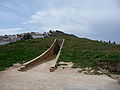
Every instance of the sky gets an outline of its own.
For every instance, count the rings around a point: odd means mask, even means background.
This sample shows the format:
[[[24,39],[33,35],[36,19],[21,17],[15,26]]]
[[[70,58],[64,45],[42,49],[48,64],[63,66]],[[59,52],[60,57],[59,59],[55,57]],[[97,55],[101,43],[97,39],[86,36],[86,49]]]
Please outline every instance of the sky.
[[[120,44],[120,0],[0,0],[0,35],[11,34],[21,33],[34,31],[37,32],[45,32],[51,30],[61,30],[67,33],[75,34],[76,35],[80,37],[86,37],[95,40],[102,40],[109,41],[107,40],[115,41]]]

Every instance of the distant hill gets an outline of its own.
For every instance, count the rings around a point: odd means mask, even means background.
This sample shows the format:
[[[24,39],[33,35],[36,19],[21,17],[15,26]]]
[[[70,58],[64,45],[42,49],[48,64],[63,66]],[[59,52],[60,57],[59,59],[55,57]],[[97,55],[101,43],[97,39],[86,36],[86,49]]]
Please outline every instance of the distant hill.
[[[32,59],[39,55],[47,49],[49,48],[55,38],[58,39],[56,38],[61,39],[59,38],[65,39],[65,41],[60,57],[58,61],[73,62],[74,64],[73,66],[74,68],[79,67],[91,67],[95,69],[98,69],[98,65],[99,66],[112,72],[116,73],[120,73],[120,45],[115,44],[111,44],[103,42],[95,41],[84,38],[79,38],[74,35],[65,33],[60,31],[50,31],[51,34],[49,38],[37,39],[26,40],[18,41],[14,43],[11,43],[7,45],[4,45],[0,46],[0,70],[2,70],[8,67],[12,66],[13,63],[23,63]]]

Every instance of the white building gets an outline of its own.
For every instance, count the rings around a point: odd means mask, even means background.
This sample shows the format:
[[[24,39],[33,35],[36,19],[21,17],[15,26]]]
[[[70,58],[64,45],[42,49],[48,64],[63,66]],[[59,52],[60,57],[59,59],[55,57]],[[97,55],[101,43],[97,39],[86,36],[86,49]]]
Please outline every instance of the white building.
[[[39,38],[44,38],[44,35],[38,32],[31,32],[31,34],[34,39]]]
[[[42,35],[33,35],[31,36],[35,39],[36,38],[44,38],[44,36]]]

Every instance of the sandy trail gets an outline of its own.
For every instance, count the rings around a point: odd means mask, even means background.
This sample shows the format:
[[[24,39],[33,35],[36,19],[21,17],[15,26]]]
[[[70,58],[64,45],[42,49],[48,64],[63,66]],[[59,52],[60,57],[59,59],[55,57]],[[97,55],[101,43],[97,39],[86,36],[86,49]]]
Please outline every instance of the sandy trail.
[[[50,67],[53,61],[49,61],[45,63],[43,63],[27,71],[21,72],[22,71],[17,71],[17,68],[11,68],[7,70],[0,72],[0,90],[120,90],[120,86],[117,82],[117,81],[112,79],[109,77],[105,75],[97,76],[99,75],[86,75],[78,73],[74,73],[76,72],[76,69],[67,68],[65,69],[59,68],[54,72],[49,72]]]

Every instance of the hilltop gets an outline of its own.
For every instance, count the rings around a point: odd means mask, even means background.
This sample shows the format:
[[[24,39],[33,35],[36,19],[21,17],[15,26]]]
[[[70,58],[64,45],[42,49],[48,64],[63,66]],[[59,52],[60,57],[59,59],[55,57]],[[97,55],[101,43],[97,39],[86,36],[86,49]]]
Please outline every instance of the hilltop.
[[[71,67],[75,68],[79,68],[77,67],[83,68],[90,67],[97,70],[98,68],[99,70],[98,66],[108,70],[111,72],[113,72],[119,74],[120,72],[120,45],[116,44],[111,44],[103,42],[95,41],[88,39],[84,38],[80,38],[76,36],[71,34],[67,34],[63,32],[59,31],[50,31],[50,37],[46,38],[37,39],[23,40],[15,42],[5,45],[1,45],[0,48],[0,70],[4,70],[4,69],[13,65],[13,63],[23,63],[28,61],[34,58],[42,53],[47,49],[49,48],[55,38],[58,39],[63,38],[61,39],[65,39],[65,42],[59,59],[58,62],[62,61],[67,62],[72,62],[75,64]]]

